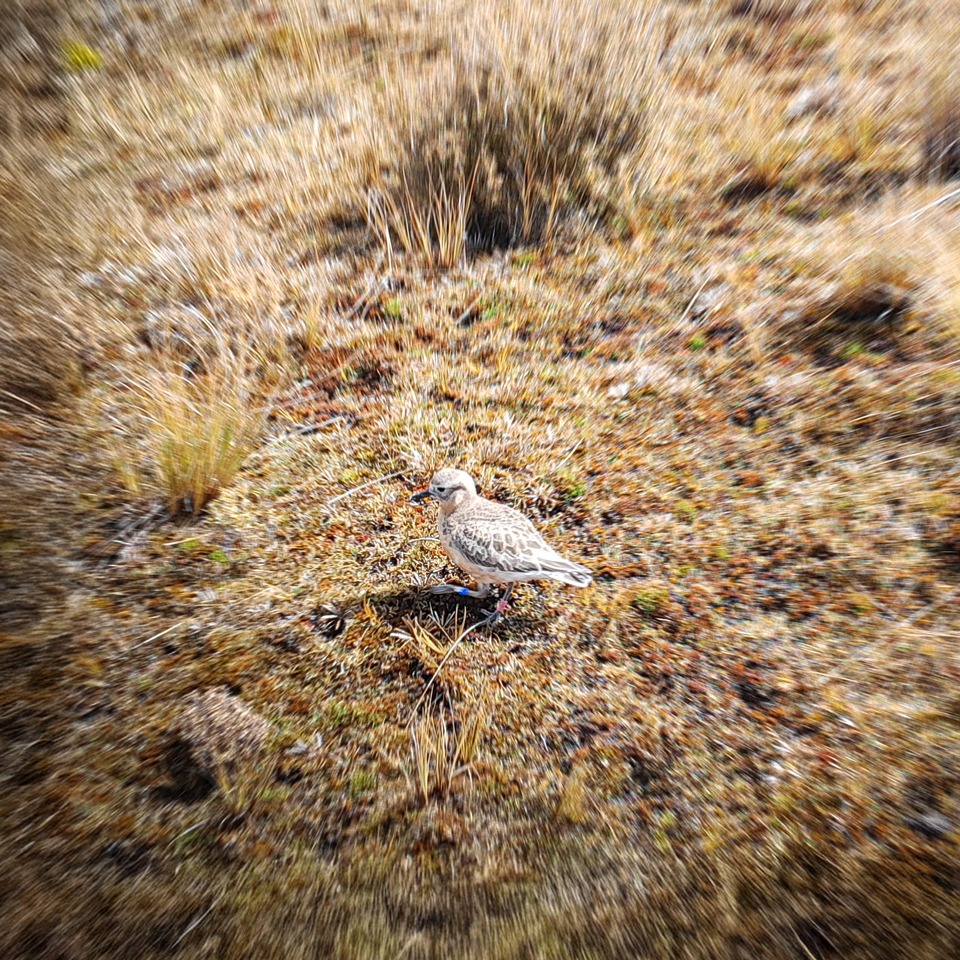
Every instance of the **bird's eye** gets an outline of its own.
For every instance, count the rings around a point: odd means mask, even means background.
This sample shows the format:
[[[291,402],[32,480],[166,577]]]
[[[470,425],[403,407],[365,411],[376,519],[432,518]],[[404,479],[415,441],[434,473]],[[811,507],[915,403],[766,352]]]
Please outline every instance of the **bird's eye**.
[[[437,492],[443,494],[446,490],[446,488],[441,486],[442,487],[437,487],[436,490]]]

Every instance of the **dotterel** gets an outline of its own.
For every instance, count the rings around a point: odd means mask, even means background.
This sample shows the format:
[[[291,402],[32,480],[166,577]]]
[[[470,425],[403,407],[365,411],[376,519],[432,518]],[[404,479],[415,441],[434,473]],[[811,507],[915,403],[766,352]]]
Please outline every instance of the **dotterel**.
[[[438,526],[442,549],[454,563],[477,581],[477,590],[454,584],[441,584],[430,589],[433,594],[455,593],[462,596],[486,597],[494,585],[507,585],[506,589],[490,619],[496,620],[506,609],[514,583],[546,579],[554,580],[578,587],[586,587],[593,579],[585,566],[566,559],[550,547],[528,519],[512,508],[480,497],[471,476],[460,469],[444,468],[435,473],[427,489],[412,496],[413,503],[421,503],[429,497],[440,502]]]

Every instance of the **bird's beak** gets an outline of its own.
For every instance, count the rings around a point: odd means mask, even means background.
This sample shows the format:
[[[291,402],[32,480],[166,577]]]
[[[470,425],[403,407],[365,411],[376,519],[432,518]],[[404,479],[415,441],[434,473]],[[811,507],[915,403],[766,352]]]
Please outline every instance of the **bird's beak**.
[[[429,489],[427,489],[414,494],[411,498],[411,502],[418,505],[422,504],[427,499],[433,496]]]

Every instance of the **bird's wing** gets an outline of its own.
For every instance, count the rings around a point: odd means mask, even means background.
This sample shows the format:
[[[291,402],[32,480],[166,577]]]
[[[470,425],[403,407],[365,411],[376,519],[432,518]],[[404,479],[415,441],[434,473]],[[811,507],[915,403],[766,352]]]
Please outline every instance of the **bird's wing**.
[[[518,514],[506,523],[506,518],[493,516],[475,516],[456,527],[452,537],[455,548],[473,565],[491,572],[512,573],[532,573],[545,569],[552,559],[562,559],[547,544],[529,521]]]

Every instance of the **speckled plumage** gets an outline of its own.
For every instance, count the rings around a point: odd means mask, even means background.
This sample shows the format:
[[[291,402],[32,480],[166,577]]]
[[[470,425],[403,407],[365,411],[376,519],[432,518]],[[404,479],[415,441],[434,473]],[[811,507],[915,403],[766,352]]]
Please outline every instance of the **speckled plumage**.
[[[421,500],[428,496],[441,501],[438,527],[443,550],[456,565],[475,578],[484,594],[492,584],[507,584],[545,579],[557,580],[578,587],[586,587],[592,580],[587,568],[564,558],[547,544],[529,520],[513,508],[479,497],[471,476],[460,470],[445,468],[435,474],[428,489],[413,499]]]

